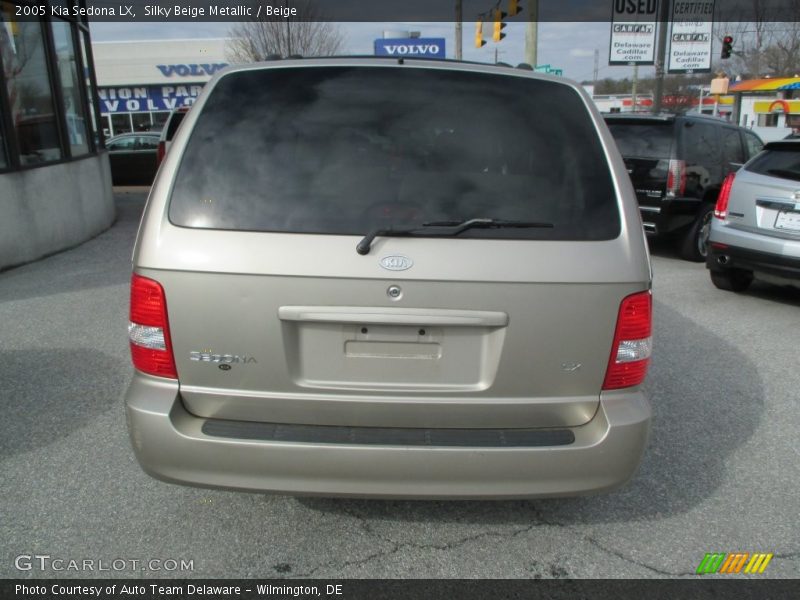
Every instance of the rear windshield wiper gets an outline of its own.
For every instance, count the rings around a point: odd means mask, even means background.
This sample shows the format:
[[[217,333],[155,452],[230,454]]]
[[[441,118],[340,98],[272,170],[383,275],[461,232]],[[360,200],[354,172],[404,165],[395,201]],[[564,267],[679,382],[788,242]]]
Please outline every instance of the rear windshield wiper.
[[[378,228],[371,231],[359,242],[356,248],[357,252],[362,255],[368,254],[373,240],[379,236],[403,236],[423,233],[427,235],[448,236],[456,236],[469,229],[480,228],[553,228],[553,223],[508,220],[485,218],[474,218],[464,221],[440,221],[426,222],[419,226],[407,228]]]

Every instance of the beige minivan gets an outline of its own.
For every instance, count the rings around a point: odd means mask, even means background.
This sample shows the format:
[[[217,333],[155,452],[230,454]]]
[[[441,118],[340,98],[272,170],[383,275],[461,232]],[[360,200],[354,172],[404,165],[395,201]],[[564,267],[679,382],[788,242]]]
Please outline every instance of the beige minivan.
[[[144,470],[158,479],[183,484],[302,495],[429,498],[514,498],[580,494],[616,488],[633,476],[645,447],[652,410],[642,390],[651,352],[651,271],[641,220],[630,181],[606,124],[578,84],[518,68],[447,61],[376,58],[290,59],[226,69],[215,76],[185,119],[160,170],[145,209],[133,257],[129,335],[135,374],[125,397],[133,450]]]

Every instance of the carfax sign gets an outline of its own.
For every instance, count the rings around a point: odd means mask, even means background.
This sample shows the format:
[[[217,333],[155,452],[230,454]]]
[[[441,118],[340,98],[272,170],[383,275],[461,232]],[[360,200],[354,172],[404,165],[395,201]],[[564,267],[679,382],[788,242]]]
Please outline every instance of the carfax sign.
[[[672,28],[671,29],[668,62],[668,73],[694,73],[711,71],[712,33],[714,10],[714,0],[673,0],[671,11]]]
[[[386,39],[376,39],[374,43],[375,56],[393,56],[401,58],[408,57],[441,58],[445,59],[445,38],[390,38]]]
[[[654,60],[656,36],[656,26],[659,0],[613,0],[609,65],[628,65],[637,64],[650,65],[654,64]]]

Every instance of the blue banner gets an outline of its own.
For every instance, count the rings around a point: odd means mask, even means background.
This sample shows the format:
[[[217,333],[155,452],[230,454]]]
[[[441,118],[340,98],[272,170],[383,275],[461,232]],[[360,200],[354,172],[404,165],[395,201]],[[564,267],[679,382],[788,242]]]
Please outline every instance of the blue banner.
[[[375,55],[381,56],[408,57],[439,58],[445,59],[445,38],[390,38],[388,39],[376,39],[374,43]]]
[[[176,108],[193,104],[203,87],[202,83],[189,85],[162,85],[111,87],[103,87],[98,89],[101,113],[106,114],[164,111],[170,111]]]

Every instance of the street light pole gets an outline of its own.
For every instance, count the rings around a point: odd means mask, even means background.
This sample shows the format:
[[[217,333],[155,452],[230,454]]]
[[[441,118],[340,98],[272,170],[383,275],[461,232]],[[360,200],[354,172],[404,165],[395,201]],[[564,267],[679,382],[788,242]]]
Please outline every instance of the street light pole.
[[[462,23],[463,19],[462,10],[462,0],[456,0],[455,11],[455,60],[462,60]]]
[[[657,48],[655,82],[654,98],[652,112],[655,114],[661,112],[665,70],[666,45],[670,3],[669,0],[660,0],[659,21],[659,30]]]
[[[526,27],[525,46],[525,62],[535,68],[537,64],[538,27],[538,0],[530,0],[529,5],[530,12]]]

